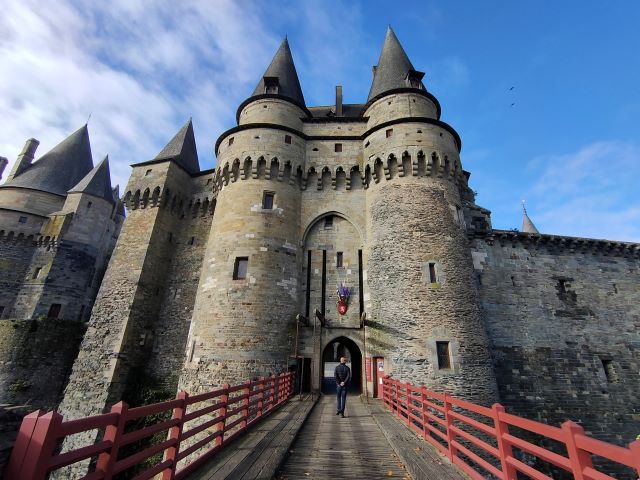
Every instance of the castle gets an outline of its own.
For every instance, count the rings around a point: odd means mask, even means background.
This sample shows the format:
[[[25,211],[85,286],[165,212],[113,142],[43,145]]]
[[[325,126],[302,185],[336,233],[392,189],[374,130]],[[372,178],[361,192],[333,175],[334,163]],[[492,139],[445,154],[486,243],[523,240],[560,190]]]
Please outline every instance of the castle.
[[[441,105],[425,86],[424,73],[415,69],[392,30],[388,29],[365,104],[343,104],[340,86],[332,106],[306,106],[287,40],[283,42],[252,94],[237,109],[237,124],[216,140],[217,169],[200,171],[191,120],[154,159],[135,164],[123,197],[128,213],[107,268],[59,409],[69,419],[101,412],[142,381],[195,393],[225,383],[274,374],[295,366],[304,389],[319,389],[337,356],[348,355],[354,372],[354,389],[375,397],[382,373],[485,404],[499,400],[520,415],[554,424],[567,418],[582,422],[588,432],[617,444],[637,434],[640,357],[640,244],[540,234],[525,213],[522,231],[494,230],[489,211],[477,205],[460,158],[461,139],[452,127],[440,120]]]

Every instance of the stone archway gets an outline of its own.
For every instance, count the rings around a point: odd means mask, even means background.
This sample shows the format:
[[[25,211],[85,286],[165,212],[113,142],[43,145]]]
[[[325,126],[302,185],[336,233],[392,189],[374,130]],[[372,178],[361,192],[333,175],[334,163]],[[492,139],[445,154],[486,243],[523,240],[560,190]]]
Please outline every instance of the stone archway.
[[[349,389],[349,393],[361,394],[362,390],[362,353],[356,342],[349,338],[344,336],[339,336],[328,342],[323,351],[322,356],[322,393],[335,393],[336,387],[333,375],[335,367],[339,362],[340,357],[344,356],[348,358],[347,365],[351,368],[352,378],[351,385]]]

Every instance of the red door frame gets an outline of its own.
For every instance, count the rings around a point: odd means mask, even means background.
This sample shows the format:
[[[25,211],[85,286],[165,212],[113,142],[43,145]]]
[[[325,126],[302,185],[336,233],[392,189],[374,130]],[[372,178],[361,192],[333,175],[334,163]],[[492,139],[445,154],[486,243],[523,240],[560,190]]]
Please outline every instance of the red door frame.
[[[372,370],[373,392],[374,398],[382,398],[381,380],[384,375],[384,357],[373,357],[371,366]],[[382,362],[382,369],[379,369],[378,366],[379,362]]]

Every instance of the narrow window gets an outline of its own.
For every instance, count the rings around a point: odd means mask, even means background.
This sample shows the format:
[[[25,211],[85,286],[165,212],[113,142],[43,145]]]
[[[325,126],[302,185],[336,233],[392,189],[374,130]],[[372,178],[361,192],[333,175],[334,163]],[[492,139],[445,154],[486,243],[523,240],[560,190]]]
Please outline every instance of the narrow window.
[[[235,280],[246,279],[248,263],[248,257],[236,257],[234,266],[233,279]]]
[[[333,216],[330,215],[330,216],[325,217],[324,222],[324,228],[329,229],[333,227]]]
[[[90,200],[87,204],[87,209],[90,209],[92,205],[92,203]]]
[[[386,132],[386,138],[387,138],[391,137],[393,133],[393,129],[387,129]]]
[[[336,257],[336,267],[339,268],[343,268],[343,252],[337,252]]]
[[[57,304],[55,303],[51,305],[47,315],[48,320],[49,319],[54,319],[58,318],[59,315],[61,310],[61,304]]]
[[[335,152],[342,152],[342,144],[340,143],[336,143],[334,147]]]
[[[435,263],[429,263],[429,275],[430,283],[437,283],[437,279],[436,272]]]
[[[285,143],[287,144],[291,144],[292,142],[292,137],[289,135],[285,135]]]
[[[171,243],[172,241],[173,235],[172,237],[172,232],[168,232],[168,242]]]
[[[618,383],[619,380],[617,372],[612,362],[612,360],[608,359],[601,359],[606,378],[608,383]]]
[[[561,294],[562,293],[566,293],[566,280],[562,279],[559,279],[558,282],[558,288]]]
[[[146,169],[145,176],[148,176],[152,171],[152,169],[148,169],[147,171]]]
[[[19,219],[19,223],[27,223],[27,217],[25,216],[20,216]]]
[[[273,209],[275,192],[267,192],[265,191],[263,195],[263,199],[262,206],[263,209]]]
[[[39,267],[34,270],[34,272],[32,278],[35,279],[39,277],[42,269]]]
[[[192,236],[189,241],[189,245],[194,245],[195,241],[195,237],[193,236]]]
[[[229,138],[228,142],[228,146],[229,146],[233,145],[234,141],[234,137],[230,137],[232,138]]]
[[[370,144],[370,143],[371,142],[367,141],[364,146],[366,148],[368,148]]]
[[[451,361],[450,356],[449,341],[439,341],[436,342],[438,362],[438,369],[451,369]]]
[[[210,178],[208,178],[206,184],[206,185],[210,185],[212,183],[212,179]]]
[[[155,296],[158,296],[160,292],[160,288],[158,286],[155,290]]]

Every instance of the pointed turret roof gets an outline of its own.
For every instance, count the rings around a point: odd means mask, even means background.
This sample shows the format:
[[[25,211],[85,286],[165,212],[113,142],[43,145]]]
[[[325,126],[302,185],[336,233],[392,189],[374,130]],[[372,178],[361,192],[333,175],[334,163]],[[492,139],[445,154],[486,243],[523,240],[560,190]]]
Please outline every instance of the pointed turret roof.
[[[523,220],[522,227],[521,231],[525,233],[530,233],[539,234],[539,232],[528,215],[523,200],[522,204],[523,212]]]
[[[407,88],[408,86],[406,81],[407,75],[410,71],[415,72],[414,68],[398,39],[389,25],[377,66],[374,67],[374,76],[368,98],[368,101],[381,94],[388,91],[400,88]],[[420,82],[423,90],[425,86]]]
[[[277,78],[279,87],[278,91],[278,95],[290,98],[300,105],[305,106],[305,102],[300,84],[287,38],[285,37],[267,69],[254,91],[252,96],[260,95],[265,93],[265,78]]]
[[[156,157],[154,160],[173,160],[190,173],[193,174],[200,171],[195,139],[191,117],[186,123]]]
[[[79,129],[37,160],[4,186],[21,187],[44,191],[61,195],[66,195],[67,191],[79,182],[93,167],[92,156],[87,124]]]
[[[103,160],[96,165],[79,183],[69,190],[69,193],[86,193],[106,200],[113,204],[113,194],[111,185],[108,155]]]

